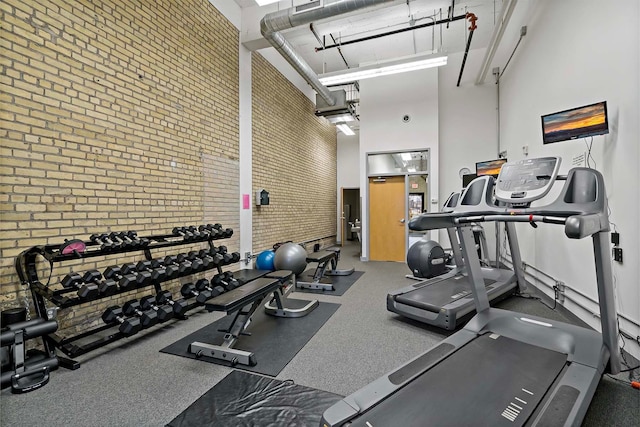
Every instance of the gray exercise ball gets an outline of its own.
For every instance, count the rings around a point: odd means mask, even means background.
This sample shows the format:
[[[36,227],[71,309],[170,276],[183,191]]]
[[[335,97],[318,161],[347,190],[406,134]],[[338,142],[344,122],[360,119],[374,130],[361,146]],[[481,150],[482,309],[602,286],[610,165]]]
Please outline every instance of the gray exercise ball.
[[[296,275],[300,275],[306,268],[307,264],[306,260],[307,254],[306,250],[300,245],[293,243],[285,243],[276,250],[274,260],[274,265],[277,270],[290,270]]]

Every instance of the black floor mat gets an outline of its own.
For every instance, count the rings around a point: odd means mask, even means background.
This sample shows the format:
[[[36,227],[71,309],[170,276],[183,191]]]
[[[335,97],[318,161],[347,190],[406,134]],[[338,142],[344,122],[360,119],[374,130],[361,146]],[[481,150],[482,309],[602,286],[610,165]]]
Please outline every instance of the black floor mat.
[[[167,426],[172,427],[227,426],[227,427],[242,426],[264,427],[271,426],[318,426],[324,411],[342,398],[342,396],[311,388],[240,371],[234,371],[199,398],[184,411],[170,422]]]
[[[322,280],[330,280],[334,286],[334,290],[330,291],[306,289],[296,288],[295,292],[322,294],[338,296],[344,295],[347,291],[365,272],[359,271],[354,271],[351,275],[345,276],[327,276]],[[304,281],[311,282],[313,277],[314,269],[310,269],[302,273],[298,279]]]
[[[253,335],[247,336],[241,336],[235,347],[242,350],[253,352],[257,360],[257,366],[236,365],[236,368],[260,373],[272,376],[276,376],[336,311],[341,304],[321,302],[316,309],[303,318],[280,318],[266,315],[260,307],[253,316],[252,321],[247,331]],[[188,352],[189,345],[195,341],[212,344],[218,344],[222,342],[224,333],[217,330],[227,328],[233,319],[233,315],[228,315],[160,350],[162,352],[195,359],[195,355]],[[201,357],[199,360],[231,367],[229,362],[205,357]],[[293,304],[298,300],[290,300]]]

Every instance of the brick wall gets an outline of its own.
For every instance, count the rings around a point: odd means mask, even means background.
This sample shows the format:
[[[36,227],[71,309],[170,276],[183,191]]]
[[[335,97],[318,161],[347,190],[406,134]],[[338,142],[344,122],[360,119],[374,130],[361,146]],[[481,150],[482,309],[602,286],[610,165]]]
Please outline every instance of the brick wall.
[[[297,242],[320,239],[323,246],[335,242],[336,224],[336,160],[337,140],[335,128],[323,118],[315,117],[313,103],[297,89],[258,53],[252,53],[252,95],[253,191],[263,188],[270,192],[270,206],[253,207],[253,251],[257,252],[270,248],[274,243],[291,240]]]
[[[22,305],[27,294],[19,283],[12,264],[17,254],[33,245],[62,243],[64,238],[87,238],[92,233],[135,229],[140,236],[169,232],[174,226],[221,222],[224,226],[238,228],[238,31],[206,0],[117,1],[3,0],[0,4],[2,22],[0,42],[1,58],[0,133],[2,141],[1,185],[0,286],[0,308]],[[77,329],[102,322],[96,314],[104,306],[123,302],[135,295],[125,295],[108,301],[102,300],[65,310],[60,315],[62,328]],[[59,288],[58,279],[67,272],[117,264],[133,260],[129,255],[96,260],[96,264],[75,262],[58,265],[51,279],[51,285]],[[238,236],[223,242],[236,251]],[[43,267],[45,281],[50,272]],[[143,258],[136,252],[134,260]]]

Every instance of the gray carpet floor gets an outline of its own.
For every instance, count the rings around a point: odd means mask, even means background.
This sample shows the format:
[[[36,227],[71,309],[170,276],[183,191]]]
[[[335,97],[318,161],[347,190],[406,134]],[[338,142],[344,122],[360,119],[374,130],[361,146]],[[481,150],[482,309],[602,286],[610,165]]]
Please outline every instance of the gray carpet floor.
[[[159,350],[222,317],[223,313],[201,312],[192,313],[189,320],[164,324],[130,338],[116,342],[79,358],[83,366],[74,371],[59,369],[52,373],[50,383],[37,391],[23,395],[12,395],[8,389],[0,394],[0,425],[7,426],[161,426],[169,422],[230,372],[231,368],[161,353]],[[277,378],[342,395],[348,395],[431,347],[445,336],[442,331],[404,320],[386,310],[386,292],[414,282],[403,276],[409,272],[405,264],[390,262],[359,262],[357,246],[343,248],[341,262],[365,273],[344,296],[312,295],[319,300],[341,304],[339,309],[281,372]],[[626,385],[604,377],[585,420],[587,426],[619,425],[635,425],[640,416],[640,393]],[[530,314],[559,316],[537,301],[513,298],[504,302],[506,309],[511,304]],[[302,300],[309,295],[297,294]]]

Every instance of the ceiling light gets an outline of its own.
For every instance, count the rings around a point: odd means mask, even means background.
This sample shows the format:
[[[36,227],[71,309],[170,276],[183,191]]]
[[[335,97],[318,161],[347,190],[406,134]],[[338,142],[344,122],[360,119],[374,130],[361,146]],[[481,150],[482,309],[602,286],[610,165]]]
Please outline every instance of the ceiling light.
[[[337,128],[344,134],[350,136],[355,135],[355,133],[347,124],[341,123],[343,124],[337,124]]]
[[[408,169],[407,167],[407,172],[416,172],[416,168],[414,167],[409,167]]]
[[[270,4],[275,3],[281,0],[255,0],[258,5],[260,6],[264,6]]]
[[[411,71],[434,67],[446,65],[448,56],[440,54],[418,54],[387,61],[380,61],[377,63],[320,75],[319,80],[324,85],[334,85],[342,83],[351,82],[369,78]]]
[[[330,116],[326,116],[327,119],[332,123],[341,123],[355,121],[355,118],[350,114],[340,114],[342,115]]]
[[[401,156],[402,160],[406,161],[410,161],[412,158],[411,153],[408,153],[404,152],[406,153],[401,153]]]

